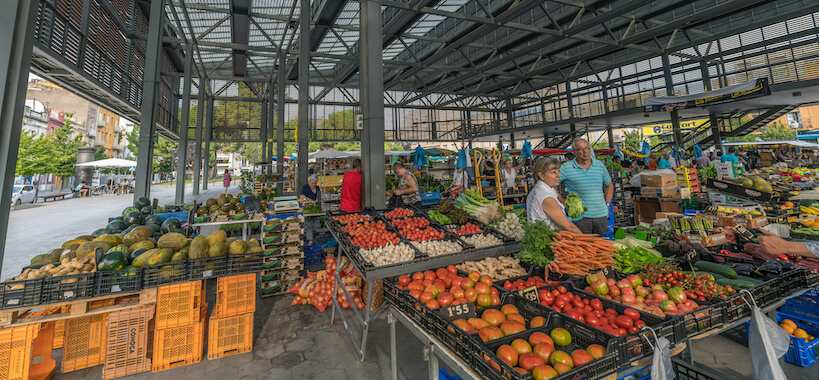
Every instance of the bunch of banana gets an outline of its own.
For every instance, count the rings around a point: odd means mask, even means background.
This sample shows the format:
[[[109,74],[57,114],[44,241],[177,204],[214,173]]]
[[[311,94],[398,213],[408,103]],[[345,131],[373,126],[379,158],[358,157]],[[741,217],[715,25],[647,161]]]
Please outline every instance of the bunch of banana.
[[[816,207],[800,206],[800,210],[802,214],[811,215],[819,215],[819,208]]]

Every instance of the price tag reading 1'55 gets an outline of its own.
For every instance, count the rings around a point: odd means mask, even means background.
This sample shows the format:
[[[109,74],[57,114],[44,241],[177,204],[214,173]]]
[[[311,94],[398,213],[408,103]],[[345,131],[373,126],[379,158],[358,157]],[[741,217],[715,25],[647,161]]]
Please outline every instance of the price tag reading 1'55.
[[[445,319],[450,322],[451,322],[457,319],[462,319],[466,320],[470,318],[474,318],[477,317],[475,306],[473,303],[468,302],[455,305],[451,305],[444,308],[439,309],[439,314]]]
[[[537,302],[535,303],[540,303],[539,296],[537,289],[537,287],[533,286],[519,291],[519,294],[523,297],[530,301]]]

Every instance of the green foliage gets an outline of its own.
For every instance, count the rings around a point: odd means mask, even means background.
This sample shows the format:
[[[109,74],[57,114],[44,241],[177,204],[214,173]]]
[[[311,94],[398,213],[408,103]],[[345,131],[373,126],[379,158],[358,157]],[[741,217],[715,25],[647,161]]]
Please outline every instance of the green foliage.
[[[60,177],[67,177],[74,176],[75,170],[76,159],[78,152],[78,148],[85,145],[80,135],[74,135],[71,125],[71,119],[70,114],[66,114],[67,117],[65,121],[64,126],[56,130],[51,134],[46,137],[47,142],[48,158],[44,173],[51,174]]]
[[[254,188],[254,184],[256,176],[253,171],[241,171],[241,182],[239,186],[242,193],[247,194],[253,194]]]
[[[533,223],[522,223],[525,234],[520,244],[522,251],[517,254],[516,258],[522,261],[539,266],[544,266],[554,258],[554,253],[549,249],[552,241],[552,230],[544,221],[536,221]]]
[[[633,152],[640,152],[643,139],[642,133],[641,129],[637,128],[632,131],[628,131],[624,133],[624,148]]]
[[[772,123],[762,128],[759,136],[762,140],[767,141],[792,140],[796,138],[796,133],[795,129],[791,128],[787,125],[782,123]]]
[[[127,148],[131,153],[134,159],[135,157],[136,159],[138,152],[140,125],[134,125],[132,131],[126,135],[127,144]]]

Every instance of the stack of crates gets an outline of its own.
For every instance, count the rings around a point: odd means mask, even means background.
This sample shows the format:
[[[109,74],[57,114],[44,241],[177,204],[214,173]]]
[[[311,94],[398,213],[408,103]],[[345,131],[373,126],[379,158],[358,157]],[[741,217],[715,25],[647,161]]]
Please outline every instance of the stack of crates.
[[[106,380],[151,371],[151,359],[148,353],[148,346],[155,310],[154,304],[111,312],[108,316],[107,333],[107,338],[104,363],[101,377]]]
[[[290,287],[304,277],[305,258],[304,253],[304,218],[302,212],[294,213],[273,214],[271,218],[265,222],[262,228],[262,236],[261,241],[264,253],[263,264],[259,285],[262,297],[271,296],[285,293]]]
[[[689,188],[692,193],[699,193],[701,189],[698,179],[696,168],[678,167],[675,171],[677,175],[677,180],[679,187],[684,188]]]
[[[158,287],[153,344],[152,371],[156,372],[179,367],[199,362],[203,356],[207,318],[207,305],[205,301],[205,288],[200,280]]]
[[[256,273],[249,273],[240,275],[218,278],[217,285],[216,302],[209,322],[207,359],[212,360],[229,356],[250,352],[253,346],[253,315],[255,311],[256,293]]]
[[[628,201],[626,196],[624,187],[627,179],[623,174],[622,169],[608,169],[612,179],[613,188],[612,209],[614,216],[614,225],[617,227],[631,226],[635,223],[633,203]]]
[[[60,370],[64,373],[87,368],[103,364],[105,359],[107,313],[100,313],[66,320],[62,366]]]
[[[5,374],[5,379],[14,380],[24,380],[28,379],[30,375],[31,363],[34,342],[40,332],[42,325],[37,323],[29,325],[0,329],[0,374]]]
[[[304,247],[304,254],[305,258],[304,260],[305,266],[315,265],[316,264],[321,263],[322,259],[322,246],[316,243],[312,244]]]

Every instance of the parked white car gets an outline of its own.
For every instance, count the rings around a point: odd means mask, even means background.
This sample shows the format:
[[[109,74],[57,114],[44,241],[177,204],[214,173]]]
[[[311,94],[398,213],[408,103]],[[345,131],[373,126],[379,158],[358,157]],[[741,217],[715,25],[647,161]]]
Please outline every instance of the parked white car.
[[[14,185],[13,188],[11,201],[13,205],[19,205],[23,203],[34,203],[35,197],[35,190],[34,186],[30,185]]]

